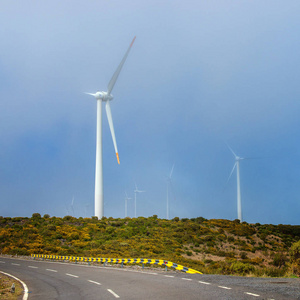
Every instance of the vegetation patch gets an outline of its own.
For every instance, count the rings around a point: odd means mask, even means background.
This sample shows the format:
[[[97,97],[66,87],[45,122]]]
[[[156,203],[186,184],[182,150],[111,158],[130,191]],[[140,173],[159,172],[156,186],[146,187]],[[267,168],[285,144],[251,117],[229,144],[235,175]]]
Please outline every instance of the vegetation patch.
[[[0,299],[7,300],[14,300],[19,298],[23,293],[23,289],[21,284],[17,281],[12,278],[1,273],[0,274]],[[12,287],[14,283],[14,290],[12,290]]]
[[[71,216],[60,218],[34,213],[31,218],[8,218],[0,217],[0,251],[3,254],[18,255],[45,254],[90,257],[115,258],[143,258],[162,259],[175,262],[208,274],[226,274],[264,276],[300,276],[300,226],[282,225],[268,225],[241,223],[237,220],[232,221],[219,219],[208,220],[201,217],[189,219],[181,219],[177,217],[171,220],[160,219],[155,215],[148,218],[143,217],[118,219],[102,217],[99,221],[97,217],[87,218],[75,218]]]

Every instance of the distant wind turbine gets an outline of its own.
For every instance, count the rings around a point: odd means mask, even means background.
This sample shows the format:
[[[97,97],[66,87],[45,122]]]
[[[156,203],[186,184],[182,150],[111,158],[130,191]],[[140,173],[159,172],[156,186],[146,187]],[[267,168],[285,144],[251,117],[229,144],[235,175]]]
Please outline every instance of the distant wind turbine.
[[[230,151],[231,151],[235,158],[235,162],[231,172],[228,178],[227,182],[228,182],[232,175],[235,168],[236,168],[237,172],[237,208],[238,218],[242,223],[242,207],[241,198],[240,179],[240,161],[247,159],[252,159],[250,158],[244,158],[237,156],[230,146],[227,144],[228,147]]]
[[[133,198],[128,197],[127,192],[125,192],[125,219],[128,215],[127,214],[127,208],[128,200],[131,200]]]
[[[66,212],[67,214],[65,215],[69,216],[70,214],[68,209],[68,205],[65,204],[66,208]]]
[[[167,209],[166,211],[167,219],[169,219],[169,188],[171,184],[171,179],[174,168],[174,165],[176,164],[173,164],[170,174],[167,178],[167,201],[166,206],[167,204]]]
[[[73,218],[75,216],[74,207],[74,196],[73,196],[71,204],[72,214],[73,212]]]
[[[115,135],[112,116],[110,106],[110,102],[113,98],[113,95],[111,93],[120,73],[123,66],[126,60],[130,50],[135,40],[135,36],[130,45],[121,62],[112,77],[109,83],[108,82],[107,92],[101,91],[94,93],[85,93],[95,97],[97,101],[97,131],[96,138],[97,136],[96,145],[96,156],[95,179],[95,214],[98,218],[102,218],[104,214],[103,193],[103,170],[102,147],[102,102],[105,102],[106,112],[109,125],[115,150],[118,163],[120,165],[119,157]]]
[[[137,217],[136,208],[136,197],[137,193],[141,193],[146,191],[138,190],[137,184],[136,186],[136,182],[135,184],[135,188],[136,187],[134,191],[135,197],[135,219]]]

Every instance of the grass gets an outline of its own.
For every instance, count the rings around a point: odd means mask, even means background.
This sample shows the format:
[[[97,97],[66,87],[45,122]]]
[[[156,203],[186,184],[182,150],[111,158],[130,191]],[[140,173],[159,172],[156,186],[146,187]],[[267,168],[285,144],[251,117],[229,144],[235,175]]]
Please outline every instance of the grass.
[[[3,300],[13,300],[17,299],[23,294],[23,290],[22,286],[19,282],[8,276],[4,275],[0,273],[0,299]],[[11,290],[13,283],[15,284],[15,293],[12,293]]]

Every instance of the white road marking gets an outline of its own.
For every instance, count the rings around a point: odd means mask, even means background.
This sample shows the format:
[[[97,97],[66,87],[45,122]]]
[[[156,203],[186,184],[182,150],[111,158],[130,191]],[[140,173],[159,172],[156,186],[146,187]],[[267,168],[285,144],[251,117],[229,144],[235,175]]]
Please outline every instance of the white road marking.
[[[11,264],[13,265],[20,266],[20,264],[12,263]]]
[[[187,278],[181,278],[182,280],[186,280],[191,281],[193,279]]]
[[[199,282],[199,283],[206,284],[206,285],[210,285],[211,283],[200,281]]]
[[[120,298],[120,296],[116,294],[116,293],[109,289],[106,290],[108,291],[117,298]]]
[[[260,297],[260,295],[247,292],[244,293],[250,295],[252,296],[259,297]]]
[[[29,266],[27,267],[37,269],[39,267],[33,266]]]
[[[101,285],[101,283],[91,280],[88,280],[88,282],[93,283],[99,285]]]
[[[78,278],[79,276],[67,273],[65,274],[68,276],[69,276],[73,277]]]
[[[140,270],[131,270],[124,268],[115,268],[100,266],[85,265],[79,264],[75,264],[74,262],[72,263],[71,263],[73,267],[87,268],[91,268],[102,269],[118,271],[123,272],[128,272],[144,274],[157,275],[159,275],[156,273],[148,272],[144,272]],[[69,265],[70,263],[66,262],[54,261],[45,261],[35,260],[35,263],[40,263],[42,264],[46,262],[48,264],[56,264],[65,265]],[[23,261],[25,259],[18,258],[18,260],[22,260]]]
[[[46,269],[47,271],[56,272],[58,271],[56,270],[50,269]]]
[[[170,278],[174,278],[174,276],[168,275],[163,275],[166,277]]]
[[[4,263],[3,264],[6,262],[0,261],[0,263]]]
[[[226,289],[230,290],[232,288],[223,286],[217,286],[220,288]]]

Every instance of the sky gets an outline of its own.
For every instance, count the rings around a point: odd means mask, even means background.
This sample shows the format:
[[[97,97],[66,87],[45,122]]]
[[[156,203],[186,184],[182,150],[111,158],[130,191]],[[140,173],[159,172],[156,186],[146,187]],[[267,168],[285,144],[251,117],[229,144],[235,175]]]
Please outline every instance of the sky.
[[[96,134],[96,100],[83,92],[106,91],[108,83],[135,35],[136,39],[112,93],[111,108],[121,164],[118,165],[106,116],[103,109],[103,145],[104,215],[108,217],[125,218],[125,191],[131,199],[128,202],[128,217],[134,217],[134,185],[146,192],[137,194],[137,215],[146,217],[154,215],[166,219],[167,179],[174,164],[169,195],[170,217],[190,218],[201,217],[233,220],[237,218],[237,194],[236,172],[228,179],[235,161],[227,143],[239,157],[254,158],[241,161],[240,169],[243,221],[264,224],[300,224],[300,83],[300,17],[300,0],[279,1],[275,0],[208,0],[204,1],[148,0],[79,1],[75,0],[14,1],[1,0],[0,7],[0,215],[5,217],[30,216],[38,211],[41,215],[87,217],[94,215],[95,156]]]

